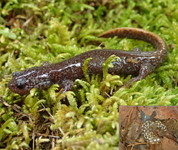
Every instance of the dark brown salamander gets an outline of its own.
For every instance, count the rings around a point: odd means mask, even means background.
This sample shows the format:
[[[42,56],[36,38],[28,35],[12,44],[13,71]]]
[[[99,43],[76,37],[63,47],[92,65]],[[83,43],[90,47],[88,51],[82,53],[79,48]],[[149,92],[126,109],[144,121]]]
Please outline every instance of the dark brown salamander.
[[[106,49],[89,51],[76,56],[64,61],[54,64],[43,65],[41,66],[27,69],[20,72],[14,72],[12,80],[10,80],[8,86],[11,91],[20,94],[28,94],[32,88],[36,88],[39,90],[47,89],[52,85],[58,83],[62,89],[63,87],[63,92],[67,91],[72,89],[74,80],[83,78],[84,76],[83,70],[82,70],[84,62],[87,58],[92,58],[88,63],[88,74],[90,75],[100,73],[102,73],[102,65],[106,60],[109,56],[114,55],[119,56],[121,60],[117,59],[112,63],[115,67],[107,69],[109,73],[121,74],[125,74],[138,75],[127,82],[127,86],[134,82],[140,80],[144,78],[151,73],[162,64],[167,57],[167,47],[165,43],[162,38],[155,34],[151,32],[142,29],[134,28],[116,28],[103,33],[99,37],[112,37],[116,36],[120,38],[128,38],[142,40],[152,44],[156,49],[155,51],[145,52],[141,51],[140,49],[136,48],[131,51],[113,50]]]

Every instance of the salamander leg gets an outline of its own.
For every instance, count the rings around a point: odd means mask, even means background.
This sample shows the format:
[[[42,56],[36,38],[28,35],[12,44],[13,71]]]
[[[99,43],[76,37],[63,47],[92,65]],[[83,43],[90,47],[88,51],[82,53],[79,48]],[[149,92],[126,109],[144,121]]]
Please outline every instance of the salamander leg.
[[[72,80],[64,80],[60,86],[62,89],[63,87],[63,92],[61,93],[66,93],[64,92],[69,91],[73,89],[74,83]]]
[[[136,77],[134,77],[127,82],[124,86],[128,86],[128,88],[131,84],[131,83],[144,79],[147,75],[151,73],[153,69],[152,70],[149,64],[147,65],[141,65],[140,72],[139,70],[139,75]]]
[[[136,46],[133,50],[133,51],[138,52],[143,52],[137,47]]]

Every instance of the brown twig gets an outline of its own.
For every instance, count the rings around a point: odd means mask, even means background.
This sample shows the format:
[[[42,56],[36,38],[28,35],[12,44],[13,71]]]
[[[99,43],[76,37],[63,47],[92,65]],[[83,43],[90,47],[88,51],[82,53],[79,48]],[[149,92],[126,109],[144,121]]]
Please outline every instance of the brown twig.
[[[136,143],[128,145],[127,147],[139,145],[145,145],[149,143],[144,143],[146,142],[142,143]]]
[[[125,142],[128,130],[128,128],[130,123],[130,119],[133,111],[133,107],[132,107],[129,115],[127,123],[125,132],[123,142],[123,150],[125,150]]]

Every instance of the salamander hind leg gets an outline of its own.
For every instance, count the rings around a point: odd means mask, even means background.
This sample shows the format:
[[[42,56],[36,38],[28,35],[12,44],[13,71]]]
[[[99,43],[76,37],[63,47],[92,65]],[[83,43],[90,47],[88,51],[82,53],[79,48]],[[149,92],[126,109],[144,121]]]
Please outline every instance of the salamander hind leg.
[[[135,52],[142,52],[140,48],[136,47],[132,50]]]
[[[128,87],[134,82],[144,79],[148,74],[152,73],[153,69],[152,69],[150,64],[142,64],[140,70],[139,71],[139,75],[136,77],[134,77],[131,79],[125,84],[124,83],[124,87],[127,86]]]

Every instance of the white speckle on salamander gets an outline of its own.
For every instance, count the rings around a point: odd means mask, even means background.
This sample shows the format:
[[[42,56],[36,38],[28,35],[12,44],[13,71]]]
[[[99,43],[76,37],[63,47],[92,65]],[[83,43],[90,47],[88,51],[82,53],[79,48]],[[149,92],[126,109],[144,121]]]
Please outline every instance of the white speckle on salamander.
[[[142,133],[145,140],[149,143],[154,144],[158,144],[160,142],[160,138],[155,135],[154,132],[156,129],[157,128],[164,131],[165,132],[167,131],[167,127],[160,121],[155,121],[147,120],[142,126]]]

